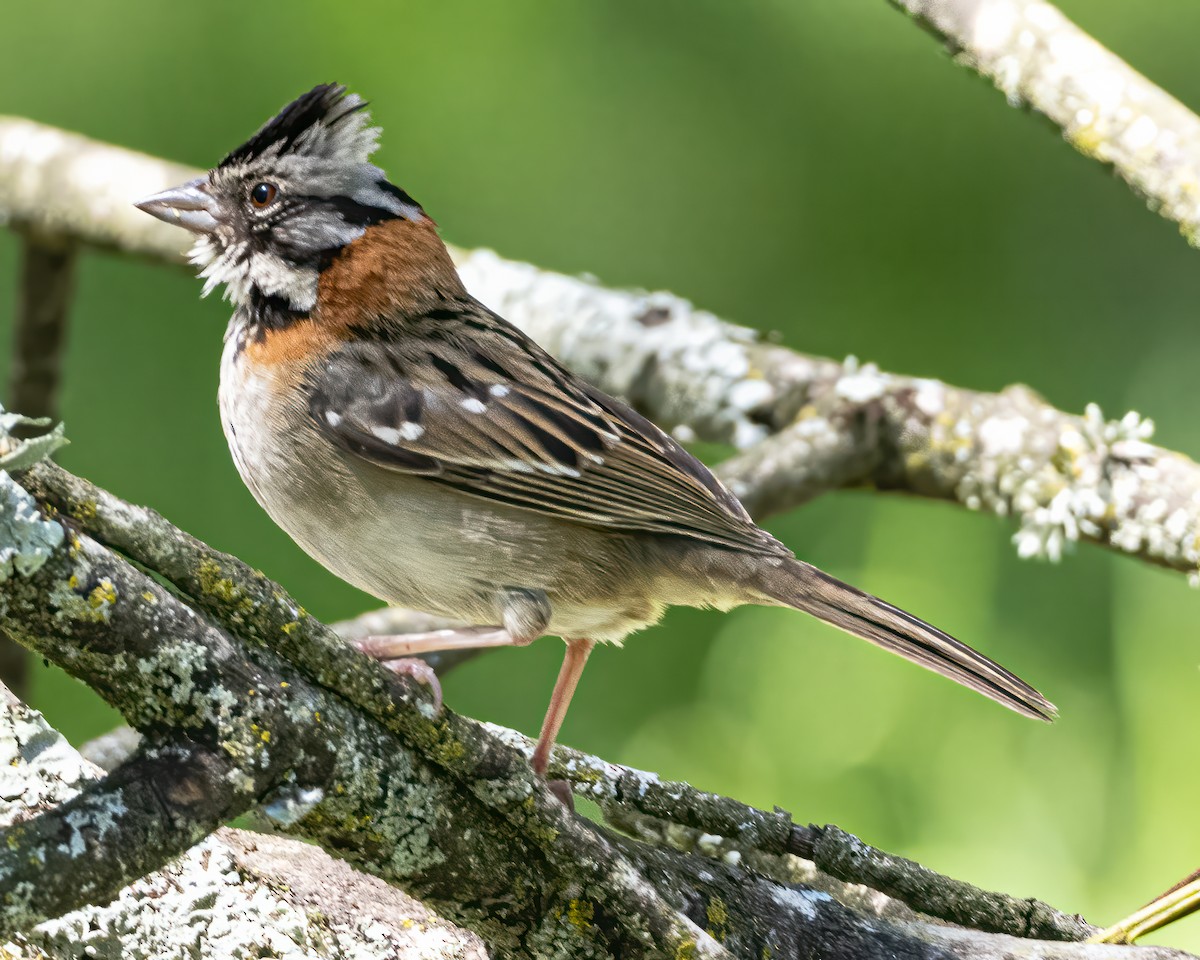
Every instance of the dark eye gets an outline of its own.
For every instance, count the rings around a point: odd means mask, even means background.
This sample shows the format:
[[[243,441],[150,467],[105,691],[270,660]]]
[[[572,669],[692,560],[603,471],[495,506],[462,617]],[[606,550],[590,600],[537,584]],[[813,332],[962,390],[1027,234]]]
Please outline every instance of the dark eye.
[[[252,187],[250,193],[251,203],[258,208],[264,208],[270,204],[275,198],[278,192],[277,188],[274,184],[267,182],[259,182]]]

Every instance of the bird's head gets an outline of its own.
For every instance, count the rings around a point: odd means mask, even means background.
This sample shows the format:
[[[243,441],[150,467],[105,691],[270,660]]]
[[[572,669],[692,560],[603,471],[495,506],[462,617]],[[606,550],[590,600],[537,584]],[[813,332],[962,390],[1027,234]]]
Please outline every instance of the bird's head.
[[[371,125],[365,102],[338,84],[319,85],[285,107],[244,144],[231,152],[208,174],[140,201],[136,206],[159,219],[187,228],[198,236],[190,255],[205,280],[205,295],[224,283],[227,297],[239,305],[255,297],[268,298],[296,312],[311,311],[316,301],[320,272],[338,253],[372,226],[392,219],[427,220],[419,204],[387,180],[384,172],[368,159],[376,147],[380,129]]]

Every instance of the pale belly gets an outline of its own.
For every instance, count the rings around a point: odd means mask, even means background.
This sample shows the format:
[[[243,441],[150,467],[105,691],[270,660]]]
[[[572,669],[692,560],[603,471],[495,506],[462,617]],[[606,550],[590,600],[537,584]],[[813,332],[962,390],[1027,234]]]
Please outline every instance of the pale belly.
[[[222,365],[220,404],[223,427],[239,473],[263,509],[309,554],[342,579],[387,602],[482,625],[500,624],[505,589],[542,590],[550,601],[552,617],[546,633],[614,641],[658,619],[668,603],[695,603],[658,581],[642,540],[545,519],[540,515],[467,496],[423,478],[382,469],[341,452],[319,433],[304,410],[283,410],[264,378],[247,375],[228,350]]]

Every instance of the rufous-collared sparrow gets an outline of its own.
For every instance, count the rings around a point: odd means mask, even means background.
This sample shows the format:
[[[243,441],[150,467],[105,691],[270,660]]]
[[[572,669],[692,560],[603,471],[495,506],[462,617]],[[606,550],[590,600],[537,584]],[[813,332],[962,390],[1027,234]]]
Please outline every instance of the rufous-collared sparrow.
[[[999,665],[925,622],[798,561],[783,544],[756,526],[742,506],[698,460],[632,408],[586,383],[466,291],[430,217],[369,160],[379,138],[359,98],[332,84],[317,87],[290,104],[207,175],[139,202],[140,209],[198,234],[192,253],[208,292],[222,284],[236,307],[226,335],[219,392],[222,422],[239,472],[258,502],[301,547],[341,578],[390,603],[437,613],[474,626],[428,634],[371,638],[361,644],[366,653],[410,670],[414,653],[453,647],[523,645],[547,633],[565,638],[567,651],[534,756],[534,769],[542,773],[585,661],[596,641],[618,642],[656,621],[670,604],[727,609],[745,603],[798,608],[965,685],[1026,716],[1052,720],[1055,710],[1038,692]]]

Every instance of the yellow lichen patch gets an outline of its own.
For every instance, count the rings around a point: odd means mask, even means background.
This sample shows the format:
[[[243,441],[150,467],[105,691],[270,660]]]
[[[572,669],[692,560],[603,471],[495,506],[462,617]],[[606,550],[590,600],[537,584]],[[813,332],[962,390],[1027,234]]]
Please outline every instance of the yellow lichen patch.
[[[88,599],[88,603],[91,608],[98,611],[115,605],[118,596],[115,588],[111,581],[104,579],[91,590]]]
[[[84,499],[72,504],[70,508],[70,515],[81,522],[87,522],[95,519],[97,512],[97,505],[95,499]]]
[[[157,599],[151,591],[147,590],[142,593],[142,598],[148,603],[153,604],[157,604]]]
[[[728,933],[728,912],[726,906],[721,898],[713,895],[708,904],[706,910],[706,932],[719,942],[723,942]]]
[[[271,738],[271,734],[269,730],[263,730],[260,736],[261,740],[265,743],[269,743]]]
[[[590,901],[572,898],[569,902],[566,917],[569,923],[581,931],[585,931],[591,926],[594,916],[594,906]]]
[[[299,629],[301,625],[299,621],[297,620],[285,624],[280,628],[285,634],[290,636],[295,630]]]
[[[1099,149],[1104,144],[1104,138],[1094,126],[1089,124],[1067,131],[1066,138],[1078,151],[1089,157],[1097,157]]]
[[[694,940],[688,939],[680,942],[676,949],[675,954],[676,960],[693,960],[696,956],[696,944]]]
[[[205,559],[200,564],[198,571],[201,589],[205,593],[227,602],[232,603],[240,598],[240,592],[231,579],[222,576],[223,571],[219,564],[210,559]]]

